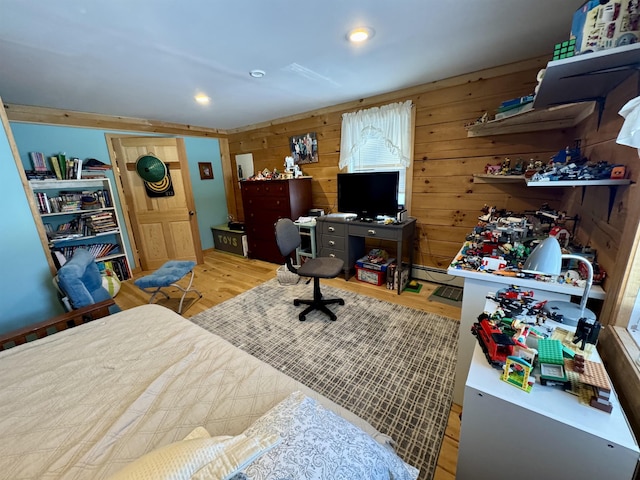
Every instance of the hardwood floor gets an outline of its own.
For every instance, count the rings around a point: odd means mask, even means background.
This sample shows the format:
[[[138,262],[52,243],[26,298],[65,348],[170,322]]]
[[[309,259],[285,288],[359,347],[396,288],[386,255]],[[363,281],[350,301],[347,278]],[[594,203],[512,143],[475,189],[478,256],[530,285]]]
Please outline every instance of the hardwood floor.
[[[201,299],[189,302],[189,295],[185,301],[183,316],[187,318],[210,308],[275,277],[278,265],[242,257],[214,250],[206,250],[204,254],[204,263],[195,267],[194,286],[204,295]],[[418,294],[406,293],[399,295],[385,288],[359,282],[353,277],[347,282],[342,278],[322,281],[322,283],[379,299],[460,320],[460,309],[440,302],[432,302],[427,299],[439,285],[421,281],[422,289]],[[461,406],[454,404],[451,409],[445,436],[440,453],[434,480],[449,480],[455,478],[460,428],[460,419]],[[123,310],[147,303],[150,296],[133,285],[133,280],[123,282],[120,292],[114,300]],[[172,298],[168,301],[161,298],[160,303],[177,310],[179,295],[179,289],[167,289]],[[151,272],[139,271],[134,273],[134,277],[138,278]]]

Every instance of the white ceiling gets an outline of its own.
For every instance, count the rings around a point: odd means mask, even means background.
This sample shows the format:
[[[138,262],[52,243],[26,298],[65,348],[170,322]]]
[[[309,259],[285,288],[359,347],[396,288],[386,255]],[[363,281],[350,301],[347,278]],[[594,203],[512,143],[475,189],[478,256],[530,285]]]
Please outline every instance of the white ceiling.
[[[584,0],[321,0],[314,2],[283,0],[0,0],[0,92],[3,102],[157,120],[223,129],[240,127],[547,54],[551,55],[554,44],[569,38],[572,14]],[[348,29],[364,25],[375,29],[375,36],[365,45],[355,46],[345,41]],[[197,104],[192,97],[202,91],[213,99],[206,108]],[[261,68],[267,75],[261,79],[250,78],[248,71]]]

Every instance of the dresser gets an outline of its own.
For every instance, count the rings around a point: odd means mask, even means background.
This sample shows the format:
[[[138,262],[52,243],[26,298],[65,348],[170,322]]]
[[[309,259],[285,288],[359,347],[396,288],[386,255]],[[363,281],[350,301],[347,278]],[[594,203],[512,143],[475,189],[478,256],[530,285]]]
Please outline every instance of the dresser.
[[[278,249],[275,239],[275,231],[274,224],[280,218],[289,218],[295,220],[301,216],[306,216],[312,207],[311,186],[311,177],[283,180],[241,181],[241,192],[244,212],[245,228],[247,238],[249,258],[258,259],[274,263],[283,264],[284,260]]]

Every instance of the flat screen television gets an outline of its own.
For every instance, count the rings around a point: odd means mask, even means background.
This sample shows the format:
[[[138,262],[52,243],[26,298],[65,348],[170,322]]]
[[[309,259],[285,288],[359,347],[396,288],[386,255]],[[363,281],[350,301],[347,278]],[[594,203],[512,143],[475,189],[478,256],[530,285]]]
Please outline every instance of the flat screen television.
[[[337,178],[338,206],[338,212],[356,214],[359,219],[374,219],[378,216],[385,216],[396,217],[398,210],[399,172],[394,172],[338,173]]]

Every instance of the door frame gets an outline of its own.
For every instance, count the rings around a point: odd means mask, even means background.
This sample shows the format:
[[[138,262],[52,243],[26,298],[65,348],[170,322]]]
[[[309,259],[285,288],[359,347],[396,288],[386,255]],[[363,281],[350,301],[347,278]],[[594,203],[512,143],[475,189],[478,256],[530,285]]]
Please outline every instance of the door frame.
[[[152,139],[169,138],[182,138],[180,137],[161,135],[157,136],[153,135],[135,134],[117,134],[105,133],[105,137],[111,163],[113,168],[115,181],[126,226],[127,226],[127,234],[131,247],[136,267],[134,271],[141,271],[141,263],[138,244],[140,244],[136,239],[137,230],[133,228],[131,218],[131,210],[126,198],[123,186],[122,174],[121,169],[127,166],[120,164],[114,147],[113,140],[124,138],[139,138],[144,137]],[[186,159],[187,165],[179,165],[182,172],[185,195],[187,202],[187,208],[195,212],[195,202],[189,172],[188,159],[185,148],[181,148],[181,154]],[[199,227],[196,220],[196,231],[194,236],[194,248],[196,255],[196,263],[200,264],[203,263],[203,255]]]
[[[127,137],[135,137],[139,135],[129,135],[105,133],[105,138],[114,176],[114,181],[117,190],[121,208],[123,213],[124,221],[127,228],[127,237],[130,243],[132,253],[135,264],[135,272],[141,271],[141,262],[135,234],[130,217],[130,209],[123,189],[120,168],[112,141],[113,139]]]

